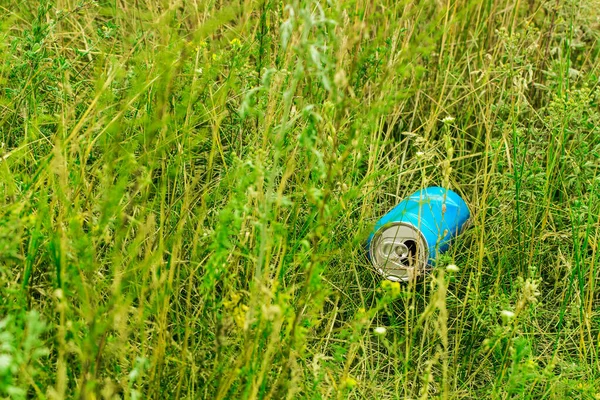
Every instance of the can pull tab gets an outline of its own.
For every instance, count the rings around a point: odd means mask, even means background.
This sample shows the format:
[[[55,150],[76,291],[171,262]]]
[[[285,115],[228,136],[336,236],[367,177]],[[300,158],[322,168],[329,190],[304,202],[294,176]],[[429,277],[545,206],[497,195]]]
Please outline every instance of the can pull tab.
[[[380,246],[380,254],[381,258],[396,262],[397,263],[405,263],[409,257],[414,256],[414,250],[409,242],[415,243],[412,240],[400,241],[388,238],[383,240]]]

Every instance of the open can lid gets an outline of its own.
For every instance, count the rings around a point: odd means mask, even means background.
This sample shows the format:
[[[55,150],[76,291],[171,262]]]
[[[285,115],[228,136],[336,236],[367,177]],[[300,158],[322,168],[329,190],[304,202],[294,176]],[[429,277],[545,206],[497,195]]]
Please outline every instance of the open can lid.
[[[428,264],[429,255],[429,251],[427,243],[422,233],[415,227],[411,224],[403,222],[393,222],[385,225],[378,229],[371,241],[369,249],[370,258],[377,271],[387,279],[394,281],[408,281],[415,278],[424,272]]]

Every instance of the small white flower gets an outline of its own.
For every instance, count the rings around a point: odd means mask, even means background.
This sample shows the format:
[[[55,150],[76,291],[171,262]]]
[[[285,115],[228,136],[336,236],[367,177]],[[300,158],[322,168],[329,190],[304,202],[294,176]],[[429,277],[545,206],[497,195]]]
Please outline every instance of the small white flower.
[[[417,151],[419,152],[416,152],[416,156],[420,158],[421,157],[423,157],[425,153],[421,151]]]
[[[0,371],[7,371],[10,367],[12,364],[12,356],[7,354],[1,354],[0,357]]]
[[[263,305],[262,308],[263,314],[268,320],[272,320],[274,319],[281,314],[281,308],[277,305],[269,305],[267,306]]]
[[[515,313],[511,311],[507,310],[502,310],[501,313],[502,318],[507,321],[508,321],[514,318],[515,317]]]
[[[386,334],[387,330],[385,327],[379,326],[375,328],[374,328],[373,332],[377,335],[380,336],[382,336]]]
[[[447,264],[446,271],[449,272],[455,273],[459,272],[459,267],[457,265],[453,264],[449,264],[448,266]]]
[[[455,119],[455,118],[451,116],[447,116],[442,119],[443,124],[444,123],[450,123],[454,121]]]

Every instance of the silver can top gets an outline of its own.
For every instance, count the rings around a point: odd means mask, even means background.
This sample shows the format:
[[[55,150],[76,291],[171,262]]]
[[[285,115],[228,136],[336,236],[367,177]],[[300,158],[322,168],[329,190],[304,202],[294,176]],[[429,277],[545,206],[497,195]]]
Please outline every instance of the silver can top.
[[[408,281],[413,279],[423,273],[428,264],[429,252],[427,243],[423,235],[417,228],[410,224],[402,222],[387,224],[378,230],[372,239],[369,251],[371,260],[378,272],[386,278],[393,281]]]

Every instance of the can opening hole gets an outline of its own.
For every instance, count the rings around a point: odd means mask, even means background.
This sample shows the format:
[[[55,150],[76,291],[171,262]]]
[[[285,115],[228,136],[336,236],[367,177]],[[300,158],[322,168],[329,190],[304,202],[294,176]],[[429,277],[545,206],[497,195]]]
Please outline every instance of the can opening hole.
[[[411,263],[415,263],[417,259],[417,245],[416,241],[408,239],[404,243],[408,250],[408,257]]]

